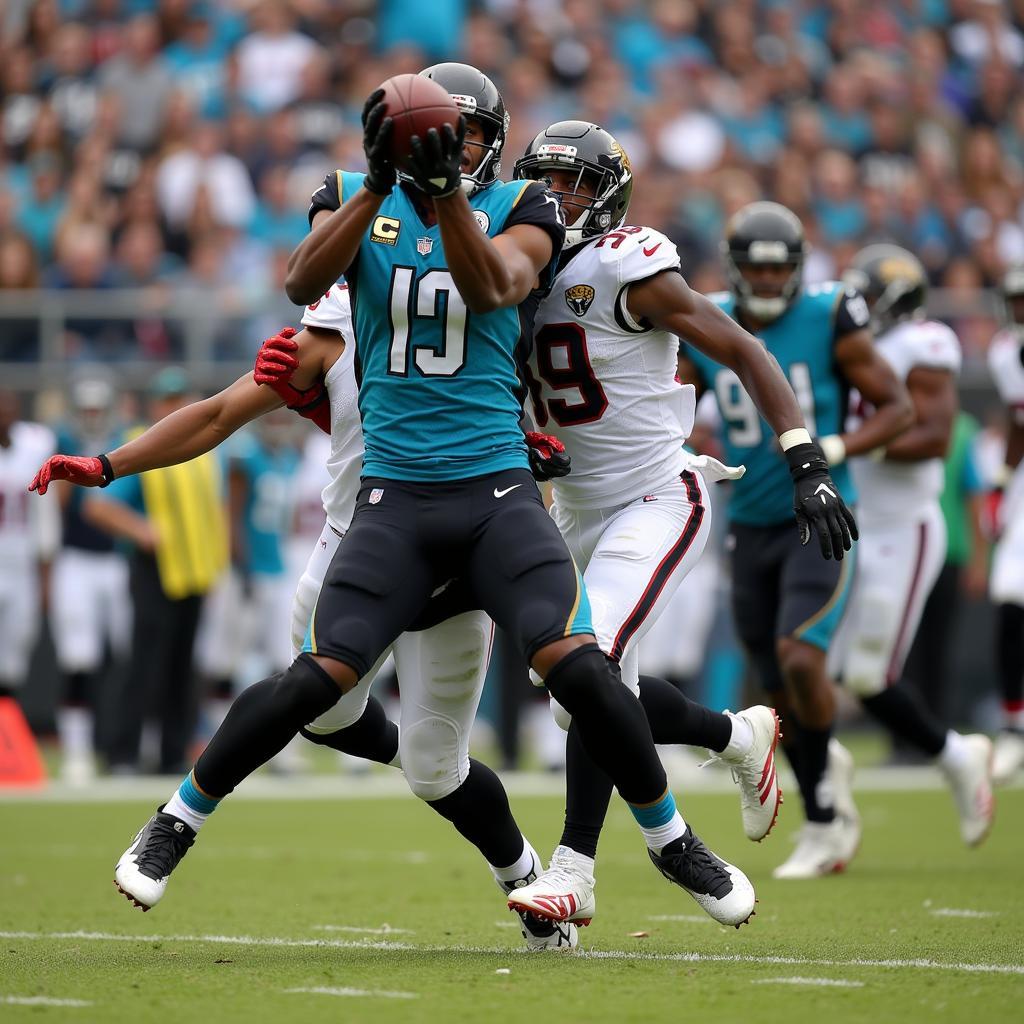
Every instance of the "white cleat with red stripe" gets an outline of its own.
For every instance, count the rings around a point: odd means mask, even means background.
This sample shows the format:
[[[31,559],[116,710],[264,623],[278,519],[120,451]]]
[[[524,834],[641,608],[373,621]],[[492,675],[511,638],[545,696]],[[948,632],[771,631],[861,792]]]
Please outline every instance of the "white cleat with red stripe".
[[[955,765],[943,765],[943,770],[952,791],[960,819],[960,828],[963,841],[970,847],[978,846],[989,834],[994,819],[995,803],[992,787],[993,765],[993,743],[988,737],[980,734],[962,736],[963,755]]]
[[[571,848],[559,845],[553,853],[549,868],[537,876],[536,880],[530,884],[513,890],[508,897],[508,908],[519,912],[528,911],[543,919],[556,922],[572,922],[581,926],[589,925],[595,913],[595,879]]]
[[[767,836],[775,824],[783,797],[776,769],[775,752],[780,736],[780,721],[774,709],[761,705],[755,705],[736,714],[725,712],[731,717],[745,720],[751,727],[753,738],[752,745],[746,753],[735,758],[729,756],[728,751],[720,753],[709,752],[716,759],[728,765],[740,790],[742,823],[747,838],[758,843]]]

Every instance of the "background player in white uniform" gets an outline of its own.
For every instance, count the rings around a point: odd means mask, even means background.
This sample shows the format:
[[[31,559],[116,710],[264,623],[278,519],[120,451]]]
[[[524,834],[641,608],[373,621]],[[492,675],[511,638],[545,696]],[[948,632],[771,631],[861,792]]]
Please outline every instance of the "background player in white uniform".
[[[128,567],[124,553],[113,537],[89,523],[81,513],[84,493],[65,486],[57,496],[62,507],[62,543],[55,560],[51,584],[51,632],[64,685],[56,718],[62,751],[61,777],[73,785],[87,784],[94,776],[94,713],[100,689],[100,672],[108,649],[117,661],[128,656],[132,609],[128,583]],[[117,427],[114,416],[115,391],[107,379],[97,376],[82,376],[71,388],[72,419],[58,431],[57,449],[83,455],[112,445]]]
[[[566,245],[552,289],[538,307],[527,376],[536,426],[555,433],[572,459],[572,474],[552,480],[552,515],[584,575],[598,644],[620,667],[624,684],[640,696],[657,743],[695,742],[687,733],[692,703],[664,680],[640,679],[637,645],[702,553],[712,525],[706,482],[742,475],[709,458],[690,456],[683,447],[694,418],[695,390],[676,381],[679,333],[735,368],[780,436],[803,428],[796,397],[761,344],[685,285],[675,244],[652,228],[623,226],[633,184],[628,159],[609,132],[580,120],[552,124],[535,138],[516,167],[517,177],[546,179],[566,210]],[[594,913],[594,856],[612,785],[570,733],[567,749],[567,807],[565,829],[550,870],[510,897],[510,903],[561,919],[585,919]],[[773,767],[779,722],[773,710],[759,705],[734,717],[716,716],[723,741],[715,746],[744,782],[744,824],[749,836],[760,841],[774,822],[781,796]],[[834,547],[838,557],[850,541],[836,521]],[[555,704],[556,716],[568,728],[568,716]],[[837,517],[846,509],[834,498]]]
[[[513,820],[502,785],[490,769],[468,756],[469,733],[484,683],[493,627],[483,611],[460,611],[448,618],[442,595],[433,627],[404,634],[394,645],[402,702],[401,733],[390,724],[368,692],[377,669],[388,653],[333,708],[302,731],[311,739],[329,735],[346,752],[399,765],[399,758],[411,789],[481,849],[503,893],[532,879],[540,867],[539,859]],[[296,592],[292,620],[293,646],[300,648],[331,559],[350,523],[359,486],[363,450],[352,345],[340,340],[353,336],[346,286],[339,285],[305,311],[300,345],[290,327],[273,340],[282,348],[263,347],[260,360],[269,353],[298,363],[295,378],[310,385],[301,391],[287,384],[259,387],[250,373],[219,394],[166,417],[132,443],[131,471],[186,461],[216,446],[243,424],[287,403],[330,430],[329,482],[322,495],[327,519]],[[166,868],[150,867],[137,856],[138,840],[120,860],[115,877],[123,892],[146,910],[161,899],[167,883]],[[104,481],[100,459],[71,459],[58,455],[44,466],[31,486],[44,492],[51,478],[96,486]],[[576,926],[546,922],[525,912],[520,914],[524,937],[532,950],[576,946]],[[156,822],[173,814],[179,841],[190,847],[206,816],[175,805],[176,797],[157,813]],[[487,813],[479,813],[479,803],[466,800],[469,780],[475,788],[488,787]],[[506,848],[518,844],[508,858],[489,851]],[[381,740],[391,743],[389,752],[381,754]]]
[[[1006,273],[1002,285],[1009,324],[992,339],[988,355],[990,371],[999,393],[1008,410],[1008,440],[1003,464],[997,476],[992,515],[998,536],[993,558],[990,582],[990,597],[997,610],[997,657],[1003,709],[1003,729],[997,738],[994,762],[994,777],[997,782],[1007,782],[1024,767],[1024,467],[1024,300],[1024,267],[1014,267]]]
[[[59,542],[58,510],[55,496],[42,504],[32,503],[23,485],[39,463],[55,451],[55,436],[47,426],[19,419],[19,400],[13,392],[0,390],[0,567],[0,697],[8,697],[24,682],[41,618],[42,574],[47,571]]]
[[[991,826],[993,810],[990,773],[992,742],[984,735],[965,736],[941,729],[907,687],[898,684],[927,599],[946,557],[946,525],[938,502],[945,481],[943,464],[958,406],[955,381],[961,366],[960,346],[954,333],[946,324],[924,319],[927,280],[923,266],[911,253],[892,244],[876,244],[857,252],[844,281],[863,294],[870,307],[876,347],[906,386],[914,404],[915,422],[882,450],[850,460],[858,495],[859,557],[848,607],[830,654],[835,672],[871,714],[897,735],[937,762],[951,786],[959,814],[963,840],[973,846],[983,841]]]

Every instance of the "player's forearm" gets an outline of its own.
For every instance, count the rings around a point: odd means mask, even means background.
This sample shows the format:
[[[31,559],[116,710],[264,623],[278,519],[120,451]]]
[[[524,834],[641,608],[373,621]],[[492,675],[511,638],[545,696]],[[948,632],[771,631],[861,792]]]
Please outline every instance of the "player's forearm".
[[[384,198],[363,188],[337,210],[319,222],[295,249],[289,258],[285,289],[290,300],[297,305],[308,305],[320,299],[349,269],[354,261],[363,238],[370,227]]]
[[[140,547],[147,550],[151,547],[152,533],[148,520],[142,515],[122,502],[100,497],[91,496],[82,503],[82,516],[95,527],[113,536],[128,539]]]
[[[901,434],[885,447],[885,459],[892,461],[909,463],[934,458],[944,458],[948,450],[950,433],[949,424],[933,423],[917,423]]]
[[[888,447],[900,435],[910,427],[914,418],[913,406],[904,392],[881,405],[854,431],[840,436],[848,457],[870,453],[883,446]]]
[[[512,295],[515,282],[502,254],[476,221],[466,197],[461,190],[448,197],[435,200],[439,228],[449,272],[467,308],[473,313],[485,313],[522,300],[525,296]]]
[[[1010,410],[1010,418],[1005,459],[1005,466],[1014,471],[1024,458],[1024,407],[1017,407]]]
[[[149,428],[145,432],[108,454],[115,478],[184,463],[215,448],[231,433],[219,417],[217,405],[211,398],[185,407],[169,415]]]

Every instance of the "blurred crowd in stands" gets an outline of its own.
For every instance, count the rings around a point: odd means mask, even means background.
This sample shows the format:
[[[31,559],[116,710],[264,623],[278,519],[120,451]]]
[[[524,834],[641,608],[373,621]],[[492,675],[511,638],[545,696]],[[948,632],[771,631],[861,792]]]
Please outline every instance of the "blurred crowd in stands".
[[[730,212],[755,197],[775,198],[800,213],[814,246],[808,277],[831,278],[864,242],[890,238],[920,254],[936,284],[966,293],[995,283],[1006,264],[1024,260],[1024,41],[1021,0],[341,0],[6,0],[0,22],[0,294],[10,289],[225,288],[244,298],[281,290],[284,262],[305,231],[307,198],[329,169],[362,167],[359,115],[365,97],[383,78],[450,58],[473,63],[497,80],[512,116],[505,171],[537,130],[560,117],[582,117],[604,125],[620,138],[640,178],[630,219],[662,227],[681,246],[685,272],[704,290],[721,285],[716,245]],[[113,329],[97,321],[67,324],[70,358],[115,360],[128,355],[164,359],[180,355],[180,340],[160,321],[143,317]],[[37,359],[38,327],[28,316],[0,336],[0,362]],[[967,353],[984,349],[991,324],[959,325]],[[259,340],[252,336],[216,351],[221,359],[250,352]]]

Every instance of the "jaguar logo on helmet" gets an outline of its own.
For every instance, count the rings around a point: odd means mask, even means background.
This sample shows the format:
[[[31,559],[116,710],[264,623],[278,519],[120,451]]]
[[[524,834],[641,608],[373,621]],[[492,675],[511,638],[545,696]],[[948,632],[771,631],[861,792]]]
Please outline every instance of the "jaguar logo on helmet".
[[[616,139],[612,139],[611,148],[612,152],[618,155],[624,168],[627,172],[631,173],[631,164],[627,154]]]
[[[578,317],[582,318],[593,303],[596,293],[594,288],[587,284],[577,284],[565,290],[565,301],[573,313]]]

